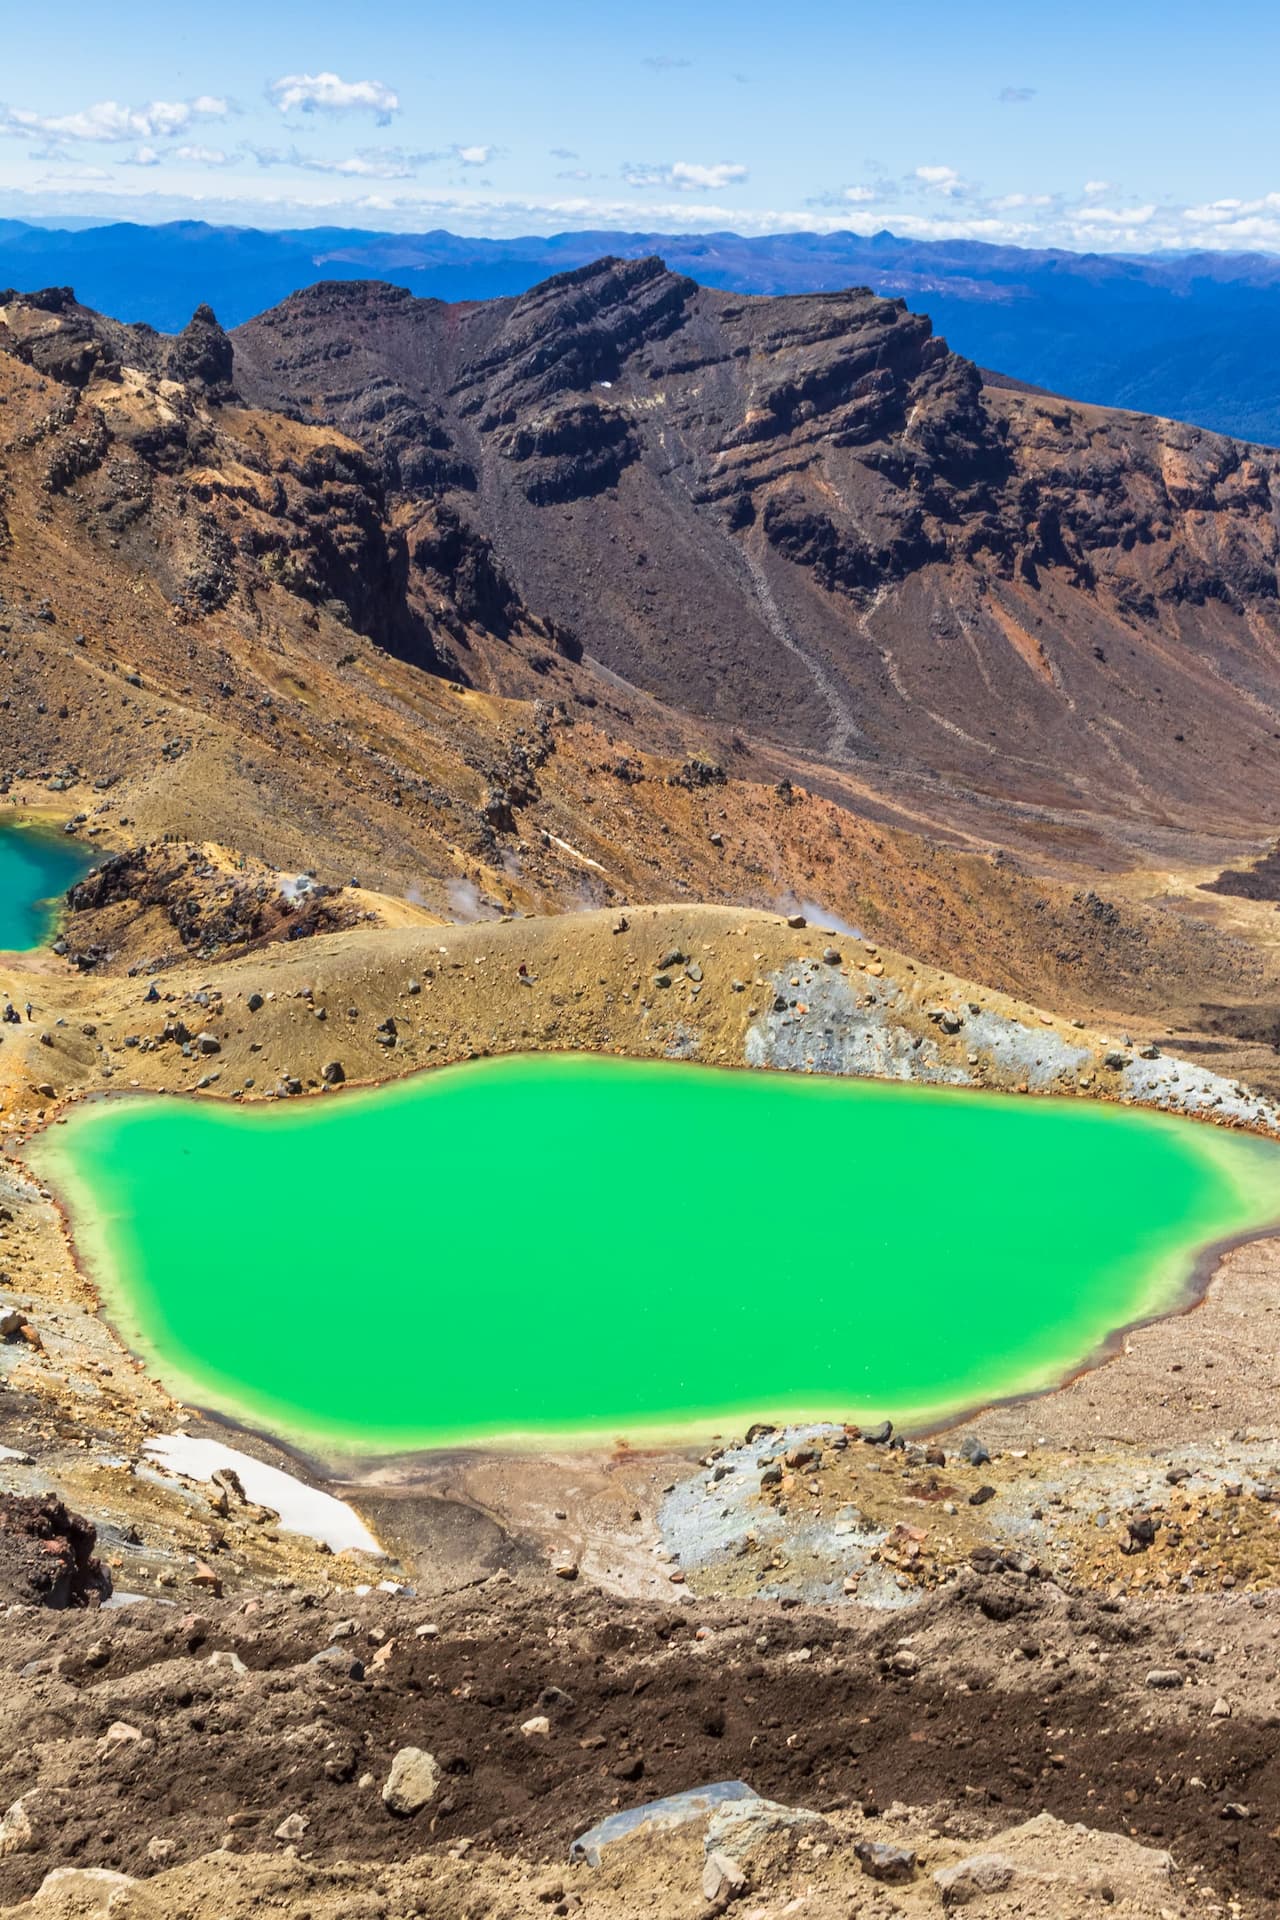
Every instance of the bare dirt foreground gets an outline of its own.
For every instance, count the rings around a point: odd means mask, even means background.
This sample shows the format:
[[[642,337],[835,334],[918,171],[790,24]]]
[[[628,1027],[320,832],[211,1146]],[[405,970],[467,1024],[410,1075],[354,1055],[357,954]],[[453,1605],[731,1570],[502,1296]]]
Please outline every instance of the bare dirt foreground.
[[[102,1911],[148,1919],[282,1913],[319,1920],[544,1914],[929,1915],[1264,1914],[1280,1902],[1280,1444],[1275,1421],[1280,1258],[1272,1241],[1236,1250],[1195,1311],[1128,1334],[1121,1353],[1058,1391],[925,1437],[836,1429],[712,1437],[698,1450],[529,1456],[480,1451],[387,1462],[304,1462],[176,1404],[117,1344],[73,1262],[57,1211],[14,1156],[0,1164],[0,1767],[0,1910],[49,1920]],[[77,975],[53,956],[0,964],[0,993],[34,1012],[0,1041],[0,1128],[10,1153],[84,1092],[133,1086],[252,1098],[318,1093],[335,1062],[348,1084],[493,1050],[588,1044],[641,1055],[900,1075],[1177,1105],[1213,1118],[1273,1124],[1265,1102],[1157,1050],[1133,1027],[1083,1028],[840,933],[742,910],[673,907],[459,926],[362,924],[138,977]],[[238,1481],[166,1474],[148,1444],[175,1431],[215,1438],[341,1494],[375,1531],[386,1555],[326,1551]],[[762,1797],[604,1846],[598,1866],[568,1858],[572,1840],[611,1813],[728,1779]],[[340,1337],[377,1340],[373,1309]]]

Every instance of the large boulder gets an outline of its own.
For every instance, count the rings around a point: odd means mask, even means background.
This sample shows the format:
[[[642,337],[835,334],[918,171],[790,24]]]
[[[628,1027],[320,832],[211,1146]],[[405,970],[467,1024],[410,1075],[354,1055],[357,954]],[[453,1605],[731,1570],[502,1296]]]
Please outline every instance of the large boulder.
[[[111,1594],[111,1577],[95,1555],[96,1529],[89,1521],[71,1512],[53,1493],[33,1497],[0,1492],[0,1601],[57,1608],[94,1606]]]

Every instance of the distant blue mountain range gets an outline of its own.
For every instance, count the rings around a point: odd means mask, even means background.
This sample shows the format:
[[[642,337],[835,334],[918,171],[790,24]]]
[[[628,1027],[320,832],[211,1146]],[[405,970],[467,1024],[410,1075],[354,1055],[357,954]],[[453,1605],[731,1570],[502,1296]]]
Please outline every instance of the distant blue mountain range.
[[[601,231],[501,240],[463,238],[442,230],[413,236],[331,228],[273,232],[184,222],[155,226],[122,224],[66,230],[0,220],[0,289],[71,285],[83,302],[112,316],[173,331],[206,301],[228,329],[320,278],[378,278],[451,302],[520,293],[538,281],[608,253],[632,258],[654,253],[704,283],[744,293],[786,293],[867,285],[929,314],[953,347],[988,368],[1080,400],[1169,415],[1244,438],[1280,445],[1280,257],[1261,254],[1085,255],[952,241],[916,242],[889,234],[689,235]]]

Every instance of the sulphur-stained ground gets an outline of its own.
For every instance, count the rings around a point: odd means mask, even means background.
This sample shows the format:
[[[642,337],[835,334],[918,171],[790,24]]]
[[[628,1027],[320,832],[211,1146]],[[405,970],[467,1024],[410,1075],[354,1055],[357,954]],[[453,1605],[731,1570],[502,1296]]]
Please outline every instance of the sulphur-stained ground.
[[[378,896],[327,896],[340,924],[295,941],[251,928],[261,875],[211,860],[217,883],[201,892],[246,935],[232,955],[144,964],[148,944],[175,931],[162,894],[139,940],[140,969],[76,970],[53,952],[0,962],[0,990],[24,1015],[0,1028],[0,1325],[0,1581],[12,1605],[0,1627],[0,1901],[30,1915],[416,1914],[924,1915],[966,1906],[981,1915],[1266,1913],[1280,1897],[1279,1437],[1274,1419],[1280,1263],[1270,1240],[1234,1249],[1194,1310],[1127,1333],[1114,1354],[1057,1390],[925,1435],[829,1428],[707,1435],[682,1448],[523,1453],[488,1448],[384,1460],[305,1460],[179,1403],[116,1342],[21,1147],[83,1095],[143,1089],[246,1099],[344,1098],[342,1088],[501,1050],[584,1047],[729,1066],[878,1074],[1084,1098],[1151,1099],[1220,1123],[1270,1127],[1272,1109],[1231,1072],[1208,1075],[1151,1030],[1119,1019],[1084,1024],[914,962],[856,929],[733,908],[638,907],[457,925],[386,912]],[[339,1497],[376,1535],[382,1555],[327,1549],[294,1508],[168,1442],[181,1433],[220,1443]],[[737,1825],[724,1814],[608,1846],[597,1867],[568,1859],[574,1837],[609,1814],[723,1780],[742,1780],[766,1805]],[[412,1811],[383,1789],[399,1766],[432,1790]],[[334,1337],[379,1338],[376,1304]],[[60,1580],[86,1607],[39,1606]],[[69,1518],[97,1528],[90,1553]]]

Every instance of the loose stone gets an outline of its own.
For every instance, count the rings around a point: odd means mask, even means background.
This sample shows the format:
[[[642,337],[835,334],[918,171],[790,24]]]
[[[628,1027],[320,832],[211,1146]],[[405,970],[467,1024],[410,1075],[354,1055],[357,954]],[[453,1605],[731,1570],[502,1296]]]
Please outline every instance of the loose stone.
[[[917,1865],[917,1856],[914,1850],[892,1844],[872,1841],[860,1841],[855,1844],[854,1851],[864,1874],[876,1880],[890,1884],[906,1884],[914,1879]]]
[[[433,1755],[424,1750],[413,1747],[406,1747],[399,1750],[394,1757],[389,1775],[382,1789],[382,1800],[392,1813],[405,1817],[414,1815],[434,1797],[440,1781],[440,1769]]]

